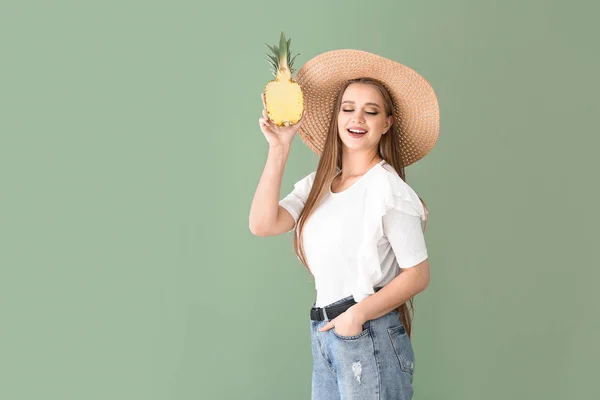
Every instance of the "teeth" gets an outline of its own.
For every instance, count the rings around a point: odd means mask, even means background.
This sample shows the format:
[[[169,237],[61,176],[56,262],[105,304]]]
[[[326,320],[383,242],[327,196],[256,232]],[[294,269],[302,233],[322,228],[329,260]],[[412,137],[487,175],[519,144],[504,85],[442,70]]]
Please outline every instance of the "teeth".
[[[357,130],[351,129],[349,129],[350,132],[355,133],[366,133],[366,131]]]

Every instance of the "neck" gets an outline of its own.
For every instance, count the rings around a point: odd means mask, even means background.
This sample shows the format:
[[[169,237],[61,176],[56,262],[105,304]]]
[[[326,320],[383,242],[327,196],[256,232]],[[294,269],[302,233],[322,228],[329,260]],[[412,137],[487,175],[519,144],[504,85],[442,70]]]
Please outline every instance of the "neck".
[[[354,176],[359,176],[364,174],[376,164],[382,161],[382,159],[377,152],[349,152],[345,151],[342,155],[342,178]]]

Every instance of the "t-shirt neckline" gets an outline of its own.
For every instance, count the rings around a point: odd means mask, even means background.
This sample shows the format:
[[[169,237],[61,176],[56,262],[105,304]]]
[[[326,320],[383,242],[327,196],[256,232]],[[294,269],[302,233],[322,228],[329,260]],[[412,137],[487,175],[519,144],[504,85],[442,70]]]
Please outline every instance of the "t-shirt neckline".
[[[359,182],[373,170],[384,163],[386,159],[382,159],[381,161],[376,164],[368,170],[353,183],[352,185],[340,192],[333,192],[331,189],[331,185],[333,181],[341,172],[341,170],[336,173],[333,178],[331,183],[328,186],[329,191],[328,189],[330,195],[333,196],[341,195],[349,191],[352,187],[356,186]]]

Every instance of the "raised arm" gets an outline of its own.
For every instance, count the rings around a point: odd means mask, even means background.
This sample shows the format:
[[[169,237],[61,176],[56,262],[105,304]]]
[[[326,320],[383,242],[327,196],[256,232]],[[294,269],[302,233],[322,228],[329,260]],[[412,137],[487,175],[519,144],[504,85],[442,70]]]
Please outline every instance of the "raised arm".
[[[270,146],[267,161],[254,196],[250,212],[249,221],[249,227],[251,232],[255,235],[264,237],[276,235],[288,232],[294,227],[295,222],[290,213],[278,204],[283,174],[289,151],[289,145],[282,145],[280,146]]]
[[[292,141],[304,118],[294,125],[288,126],[277,126],[269,119],[266,110],[264,95],[262,93],[263,109],[262,118],[259,119],[259,125],[269,144],[269,148],[267,160],[252,202],[249,218],[249,229],[256,236],[272,236],[290,231],[295,226],[295,221],[289,212],[278,204],[282,180],[285,167],[290,150]]]

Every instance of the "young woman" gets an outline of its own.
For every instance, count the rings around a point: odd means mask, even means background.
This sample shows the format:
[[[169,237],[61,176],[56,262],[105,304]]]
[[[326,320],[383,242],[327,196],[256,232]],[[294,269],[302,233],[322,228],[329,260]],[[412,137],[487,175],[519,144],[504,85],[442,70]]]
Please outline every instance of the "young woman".
[[[305,115],[295,126],[278,127],[270,122],[265,110],[259,121],[260,127],[269,144],[268,158],[252,204],[249,221],[251,231],[258,236],[270,236],[294,231],[294,247],[299,259],[314,278],[317,297],[310,311],[310,327],[313,361],[312,400],[349,399],[411,399],[415,360],[411,340],[411,320],[407,303],[412,304],[412,298],[427,287],[429,282],[429,260],[423,233],[427,222],[427,209],[417,194],[405,181],[404,167],[424,157],[434,147],[439,131],[439,111],[436,97],[430,85],[413,70],[399,63],[367,52],[352,50],[338,50],[319,55],[305,64],[296,75],[305,95]],[[298,181],[287,196],[279,200],[282,177],[292,140],[297,132],[311,149],[320,156],[316,170]]]

